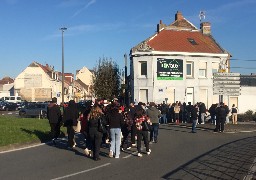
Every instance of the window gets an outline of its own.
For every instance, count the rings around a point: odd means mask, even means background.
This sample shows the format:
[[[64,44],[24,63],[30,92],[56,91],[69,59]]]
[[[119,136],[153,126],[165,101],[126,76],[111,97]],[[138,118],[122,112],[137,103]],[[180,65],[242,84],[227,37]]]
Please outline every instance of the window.
[[[188,41],[193,45],[198,45],[198,42],[197,44],[195,40],[191,38],[187,38]]]
[[[192,77],[193,75],[193,63],[192,62],[188,62],[186,65],[187,73],[186,75],[189,77]]]
[[[145,61],[141,61],[139,62],[140,66],[140,70],[139,68],[140,72],[140,75],[143,76],[147,76],[147,62]]]
[[[199,77],[206,77],[206,69],[199,69]]]
[[[219,68],[219,63],[215,62],[212,62],[212,73],[217,73]]]
[[[207,73],[207,62],[199,61],[199,78],[206,78],[206,73],[207,75],[206,71]]]

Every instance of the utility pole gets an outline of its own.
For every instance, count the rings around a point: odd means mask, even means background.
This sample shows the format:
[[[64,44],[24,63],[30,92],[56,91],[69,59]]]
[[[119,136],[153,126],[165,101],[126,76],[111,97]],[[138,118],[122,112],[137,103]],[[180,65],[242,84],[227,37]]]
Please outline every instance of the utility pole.
[[[127,107],[129,106],[128,95],[128,84],[127,80],[128,82],[127,77],[127,54],[124,54],[125,68],[125,103]]]
[[[62,104],[63,106],[64,104],[64,77],[65,79],[64,74],[64,31],[68,29],[65,27],[64,27],[60,28],[60,29],[62,33],[62,102],[61,100]]]

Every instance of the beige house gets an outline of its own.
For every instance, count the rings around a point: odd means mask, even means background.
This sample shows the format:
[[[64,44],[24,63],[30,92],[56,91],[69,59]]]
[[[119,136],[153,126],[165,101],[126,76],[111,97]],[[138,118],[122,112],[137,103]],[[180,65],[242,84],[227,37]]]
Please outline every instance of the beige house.
[[[54,67],[47,64],[45,66],[40,64],[36,62],[32,62],[31,64],[16,77],[14,83],[14,89],[15,93],[22,97],[22,99],[28,101],[37,102],[50,101],[52,97],[57,97],[58,101],[58,103],[61,102],[61,94],[62,88],[61,77],[61,73],[54,70]],[[67,94],[68,87],[68,83],[65,81],[64,85],[65,89],[65,94]],[[67,98],[67,96],[64,96],[65,101]]]
[[[94,98],[91,92],[92,80],[92,75],[93,75],[92,71],[85,67],[81,68],[83,69],[77,71],[76,75],[76,79],[74,83],[74,94],[75,98],[77,101],[82,100],[93,100]]]

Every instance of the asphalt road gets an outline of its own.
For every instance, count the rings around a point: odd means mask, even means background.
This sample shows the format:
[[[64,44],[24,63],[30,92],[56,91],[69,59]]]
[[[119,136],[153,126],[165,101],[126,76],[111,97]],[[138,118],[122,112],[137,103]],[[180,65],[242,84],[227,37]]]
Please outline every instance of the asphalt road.
[[[120,180],[128,180],[147,179],[151,180],[164,179],[224,179],[244,179],[252,167],[256,154],[256,139],[255,132],[247,133],[213,133],[212,131],[198,130],[196,134],[190,133],[191,129],[178,126],[168,125],[160,125],[159,143],[155,144],[151,144],[152,153],[148,156],[144,151],[143,157],[137,157],[135,148],[121,153],[120,159],[107,158],[108,148],[101,148],[102,161],[94,161],[84,156],[83,151],[84,146],[82,140],[77,138],[78,147],[73,152],[65,148],[66,140],[60,140],[55,148],[51,143],[43,144],[30,148],[16,151],[4,152],[0,152],[0,175],[2,180],[23,179],[77,179],[92,179],[99,180],[103,179]]]

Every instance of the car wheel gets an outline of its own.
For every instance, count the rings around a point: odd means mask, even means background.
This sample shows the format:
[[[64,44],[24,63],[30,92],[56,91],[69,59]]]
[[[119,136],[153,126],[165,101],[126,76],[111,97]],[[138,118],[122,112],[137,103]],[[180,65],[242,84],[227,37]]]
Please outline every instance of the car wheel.
[[[46,119],[47,118],[47,114],[44,110],[42,113],[42,119]]]
[[[20,112],[19,114],[22,118],[26,117],[26,113],[24,112]]]

